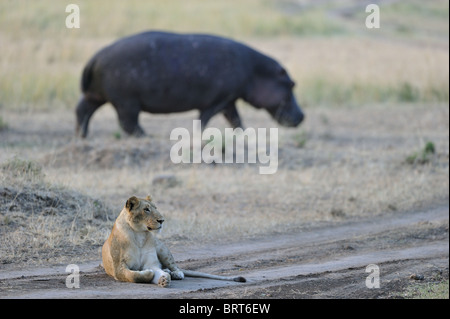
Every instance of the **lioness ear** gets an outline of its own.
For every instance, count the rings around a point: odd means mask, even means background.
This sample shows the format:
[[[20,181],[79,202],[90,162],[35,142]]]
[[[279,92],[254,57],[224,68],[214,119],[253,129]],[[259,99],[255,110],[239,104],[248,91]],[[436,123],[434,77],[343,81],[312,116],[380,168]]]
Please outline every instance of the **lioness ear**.
[[[136,207],[139,203],[139,199],[135,196],[131,196],[127,201],[125,206],[128,211],[130,211]]]
[[[152,199],[151,195],[148,195],[146,198],[147,201],[152,201]]]

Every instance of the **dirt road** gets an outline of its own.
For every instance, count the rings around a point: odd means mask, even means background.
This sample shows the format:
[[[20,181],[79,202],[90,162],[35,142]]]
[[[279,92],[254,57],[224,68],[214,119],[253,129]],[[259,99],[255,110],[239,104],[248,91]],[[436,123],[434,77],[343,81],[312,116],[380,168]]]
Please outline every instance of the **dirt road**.
[[[425,281],[436,281],[448,278],[449,242],[448,231],[449,209],[447,205],[423,211],[356,220],[334,226],[330,224],[302,230],[295,234],[281,235],[238,243],[221,245],[171,248],[182,268],[199,270],[219,274],[239,275],[247,277],[248,283],[238,283],[192,278],[172,282],[171,288],[163,289],[153,285],[120,283],[107,276],[99,265],[99,260],[80,265],[80,288],[69,290],[66,286],[66,265],[56,265],[44,268],[0,271],[0,298],[7,298],[381,298],[401,296],[401,291],[412,281],[411,274]],[[367,288],[365,282],[370,273],[365,270],[370,263],[379,266],[380,288]]]

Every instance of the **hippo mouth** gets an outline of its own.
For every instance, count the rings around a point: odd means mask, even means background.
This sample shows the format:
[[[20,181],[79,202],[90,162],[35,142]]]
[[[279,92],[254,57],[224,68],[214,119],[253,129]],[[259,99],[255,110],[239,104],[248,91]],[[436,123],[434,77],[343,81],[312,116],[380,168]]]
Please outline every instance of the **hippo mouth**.
[[[276,121],[280,124],[286,127],[296,127],[303,121],[304,117],[303,113],[299,110],[297,104],[293,105],[287,101],[283,101],[274,109],[268,111]]]
[[[287,117],[282,117],[279,119],[276,120],[282,125],[286,127],[297,127],[303,120],[303,116],[298,117],[294,119],[293,119],[289,116],[285,116]]]

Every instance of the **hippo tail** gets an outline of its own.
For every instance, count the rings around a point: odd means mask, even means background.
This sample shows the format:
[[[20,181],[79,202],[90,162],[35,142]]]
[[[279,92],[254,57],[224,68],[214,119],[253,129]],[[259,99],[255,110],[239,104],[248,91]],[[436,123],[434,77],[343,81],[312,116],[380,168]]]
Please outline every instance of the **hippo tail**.
[[[88,62],[84,69],[82,73],[81,82],[81,89],[83,93],[86,93],[88,91],[92,81],[93,77],[93,71],[96,60],[95,57]]]

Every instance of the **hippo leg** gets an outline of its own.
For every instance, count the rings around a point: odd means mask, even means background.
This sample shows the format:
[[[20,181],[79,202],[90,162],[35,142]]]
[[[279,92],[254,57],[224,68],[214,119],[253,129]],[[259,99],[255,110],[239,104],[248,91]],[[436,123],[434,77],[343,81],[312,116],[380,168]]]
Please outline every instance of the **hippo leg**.
[[[76,131],[77,135],[80,134],[82,138],[86,138],[88,131],[88,127],[89,121],[94,112],[102,105],[106,102],[101,100],[90,99],[84,95],[80,100],[78,104],[76,109],[77,123]]]
[[[233,100],[223,100],[225,101],[219,103],[212,107],[202,110],[201,111],[199,119],[201,120],[201,124],[202,130],[204,129],[211,118],[218,113],[224,111],[226,108],[234,106],[234,103],[235,99]],[[237,110],[236,113],[237,115]]]
[[[138,122],[139,113],[141,109],[140,110],[139,104],[133,103],[121,103],[120,105],[112,103],[116,110],[118,115],[119,123],[121,127],[127,134],[132,135],[136,137],[140,137],[146,134],[140,126]]]
[[[232,103],[232,104],[225,108],[222,113],[223,113],[228,122],[231,124],[233,128],[242,128],[242,125],[240,117],[237,111],[236,107],[234,103]]]

